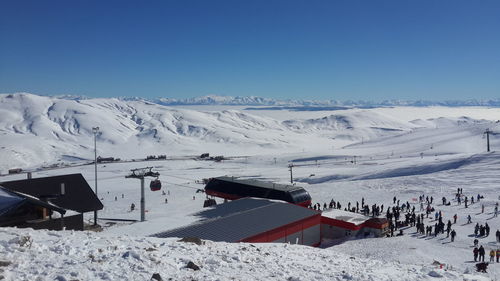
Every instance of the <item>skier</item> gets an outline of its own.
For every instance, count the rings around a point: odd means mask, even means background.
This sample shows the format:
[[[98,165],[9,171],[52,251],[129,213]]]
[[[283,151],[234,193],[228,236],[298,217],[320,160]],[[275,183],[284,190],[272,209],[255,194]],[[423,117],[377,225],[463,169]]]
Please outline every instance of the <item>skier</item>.
[[[455,230],[452,230],[451,235],[451,242],[454,242],[454,237],[455,239],[456,234]]]
[[[499,262],[500,254],[500,248],[496,250],[496,262],[498,263]]]
[[[490,252],[490,262],[494,262],[495,260],[495,254],[496,254],[495,250],[492,249]]]
[[[453,218],[454,220],[454,224],[456,224],[457,218],[457,214],[454,214]]]
[[[449,224],[446,230],[447,234],[446,238],[447,237],[448,238],[450,234],[451,228],[451,227]]]
[[[482,245],[481,245],[478,251],[479,255],[479,261],[483,261],[484,263],[485,251]]]
[[[496,233],[496,241],[499,242],[500,242],[500,230],[497,230]]]
[[[474,247],[473,252],[474,258],[474,262],[477,262],[477,259],[479,251],[477,247]]]
[[[135,205],[133,202],[130,207],[130,210],[131,212],[134,211],[135,207]]]
[[[471,217],[469,214],[467,217],[467,223],[472,223],[471,218]]]
[[[478,241],[479,243],[478,239],[474,239],[473,243],[474,241],[474,247],[477,247],[478,245]]]

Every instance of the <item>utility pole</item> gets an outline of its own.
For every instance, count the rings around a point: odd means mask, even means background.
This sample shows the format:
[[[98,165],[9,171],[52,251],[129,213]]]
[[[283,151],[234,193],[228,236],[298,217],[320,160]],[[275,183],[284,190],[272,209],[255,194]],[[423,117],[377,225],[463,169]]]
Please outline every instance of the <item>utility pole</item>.
[[[290,173],[290,181],[293,185],[293,167],[294,167],[293,163],[290,163],[288,166]]]
[[[141,222],[146,220],[145,219],[145,199],[144,182],[144,178],[147,177],[159,177],[160,174],[157,172],[153,172],[151,171],[153,167],[146,167],[144,168],[132,169],[130,175],[124,177],[127,178],[135,178],[140,179],[141,183],[141,197],[140,201],[141,207]]]
[[[94,127],[93,126],[92,131],[94,135],[94,152],[95,160],[94,158],[95,170],[95,191],[96,197],[98,196],[97,187],[97,158],[96,141],[97,135],[99,132],[99,127]],[[98,225],[97,224],[97,210],[95,210],[94,213],[94,226]]]
[[[490,152],[490,145],[489,134],[492,133],[489,129],[488,127],[484,133],[485,135],[486,133],[487,141],[487,152]]]

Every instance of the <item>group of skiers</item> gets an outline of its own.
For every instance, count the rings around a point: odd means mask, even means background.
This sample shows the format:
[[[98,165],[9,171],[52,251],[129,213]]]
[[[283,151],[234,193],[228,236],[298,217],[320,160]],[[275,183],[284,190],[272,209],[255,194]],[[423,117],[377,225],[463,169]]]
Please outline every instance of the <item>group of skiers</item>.
[[[489,227],[488,223],[485,223],[485,225],[479,225],[479,223],[476,223],[474,230],[474,234],[476,237],[481,236],[479,237],[485,236],[489,236],[490,231],[490,227]]]
[[[363,197],[361,200],[361,207],[358,200],[355,205],[351,206],[351,202],[348,202],[347,207],[344,208],[344,211],[347,211],[357,213],[361,213],[367,216],[372,215],[370,216],[376,217],[380,215],[384,208],[383,203],[381,206],[374,204],[370,207],[367,203],[366,205]],[[327,206],[327,203],[323,203],[323,207],[320,203],[310,204],[308,208],[316,210],[340,209],[342,209],[341,202],[336,202],[332,198],[330,202]]]
[[[473,250],[474,260],[476,262],[484,262],[485,258],[485,250],[483,246],[482,245],[478,248],[476,245]],[[500,249],[491,249],[489,253],[490,259],[489,261],[491,262],[495,262],[495,256],[496,258],[496,262],[499,263],[500,261]]]

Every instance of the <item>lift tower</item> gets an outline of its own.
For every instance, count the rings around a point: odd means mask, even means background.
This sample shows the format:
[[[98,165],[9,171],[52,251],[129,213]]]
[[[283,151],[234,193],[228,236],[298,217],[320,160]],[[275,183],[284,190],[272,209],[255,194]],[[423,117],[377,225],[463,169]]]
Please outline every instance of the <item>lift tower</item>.
[[[141,221],[145,221],[145,199],[144,182],[144,178],[147,177],[153,177],[157,178],[160,174],[157,172],[153,172],[152,169],[154,167],[146,167],[144,168],[132,169],[130,174],[124,177],[127,178],[133,178],[140,179],[141,185],[141,197],[140,201],[141,209]]]
[[[490,141],[489,137],[490,133],[492,133],[489,129],[488,127],[484,133],[485,135],[486,133],[487,143],[487,152],[490,152]]]

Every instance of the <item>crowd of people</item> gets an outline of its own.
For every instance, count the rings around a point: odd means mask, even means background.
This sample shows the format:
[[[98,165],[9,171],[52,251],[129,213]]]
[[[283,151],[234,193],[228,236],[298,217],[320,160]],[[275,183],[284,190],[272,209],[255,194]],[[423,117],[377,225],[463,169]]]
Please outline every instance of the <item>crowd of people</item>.
[[[457,233],[453,226],[457,224],[458,214],[455,214],[447,220],[443,219],[443,214],[441,210],[437,210],[433,196],[427,196],[423,194],[418,197],[418,202],[411,204],[407,201],[403,203],[394,195],[392,202],[395,205],[385,208],[385,217],[389,225],[387,237],[399,236],[403,234],[403,229],[415,227],[417,234],[425,235],[425,237],[435,237],[446,234],[446,238],[450,238],[450,243],[455,241]],[[478,238],[488,237],[490,233],[490,227],[487,223],[481,224],[477,221],[474,230],[474,245],[473,254],[475,262],[484,262],[486,253],[486,249],[479,242]],[[344,211],[359,213],[366,216],[379,217],[384,213],[384,205],[373,204],[371,205],[365,204],[365,199],[361,198],[361,204],[357,200],[354,205],[350,202],[344,207]],[[465,208],[469,208],[473,204],[480,203],[484,196],[477,194],[477,196],[464,196],[462,188],[458,188],[454,196],[454,200],[457,205],[464,205]],[[325,203],[322,205],[319,203],[309,205],[309,208],[320,211],[331,209],[342,209],[342,204],[331,199],[329,204]],[[498,249],[490,249],[489,253],[490,257],[490,262],[500,262],[500,248]],[[443,196],[441,199],[442,207],[451,206],[453,202]],[[496,217],[498,213],[498,202],[494,206],[493,217]],[[496,238],[496,242],[500,243],[500,229],[495,232]],[[472,218],[470,214],[466,215],[467,224],[472,224]],[[485,204],[481,204],[481,213],[484,213]],[[416,212],[415,205],[420,205],[420,210]],[[395,235],[395,231],[399,229],[399,233]]]

